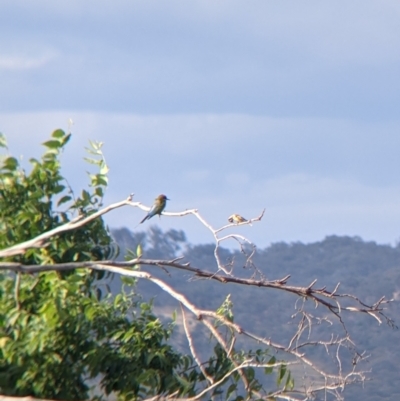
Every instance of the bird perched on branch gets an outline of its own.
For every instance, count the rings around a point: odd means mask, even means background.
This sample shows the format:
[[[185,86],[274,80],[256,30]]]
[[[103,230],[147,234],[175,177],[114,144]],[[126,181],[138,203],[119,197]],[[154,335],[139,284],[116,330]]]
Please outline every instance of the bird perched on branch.
[[[247,222],[248,220],[238,214],[233,214],[228,218],[228,222],[237,224]]]
[[[161,216],[161,214],[165,208],[166,204],[166,201],[169,200],[166,195],[161,194],[156,198],[154,203],[153,205],[147,214],[142,220],[139,224],[141,224],[148,219],[149,219],[157,214]]]

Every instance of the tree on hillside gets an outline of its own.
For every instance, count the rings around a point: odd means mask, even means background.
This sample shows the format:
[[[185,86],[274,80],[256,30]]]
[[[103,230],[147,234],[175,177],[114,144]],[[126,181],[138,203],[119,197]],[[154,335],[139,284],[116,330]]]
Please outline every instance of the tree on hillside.
[[[200,269],[178,258],[165,260],[147,257],[140,246],[126,255],[126,261],[116,261],[118,251],[101,217],[117,208],[129,206],[150,210],[130,196],[125,200],[103,208],[103,197],[107,182],[108,169],[103,156],[101,143],[90,142],[88,162],[94,165],[96,172],[90,175],[90,188],[76,195],[61,174],[60,156],[71,135],[57,129],[45,144],[46,150],[41,160],[31,159],[32,168],[29,173],[22,169],[17,159],[5,154],[0,169],[0,331],[0,393],[4,395],[66,400],[101,399],[111,395],[119,399],[227,399],[306,400],[315,398],[321,392],[326,399],[340,399],[343,388],[351,384],[364,381],[367,374],[359,367],[366,354],[357,350],[348,328],[348,317],[357,314],[395,325],[383,310],[388,301],[381,297],[371,306],[351,294],[340,294],[338,284],[335,289],[316,288],[316,280],[301,286],[289,285],[290,274],[274,280],[268,279],[254,263],[255,245],[241,234],[225,234],[232,224],[216,229],[195,210],[163,214],[174,217],[193,215],[209,230],[215,241],[214,254],[217,270]],[[190,273],[192,277],[218,283],[291,293],[296,298],[294,311],[280,311],[294,322],[289,328],[281,326],[282,334],[278,339],[258,333],[257,317],[250,314],[245,321],[237,322],[232,311],[232,304],[229,295],[217,310],[202,309],[166,282],[150,273],[149,266],[167,272],[172,269]],[[136,280],[148,280],[177,301],[180,308],[178,312],[190,351],[188,355],[179,352],[170,339],[176,323],[163,324],[153,311],[151,304],[143,302],[135,290]],[[246,275],[238,273],[235,261],[224,258],[221,243],[234,239],[242,252]],[[123,285],[120,293],[112,295],[107,287],[107,275],[120,275]],[[178,231],[172,231],[166,245],[172,254],[181,238]],[[198,349],[199,335],[208,341],[210,351],[208,355]],[[254,223],[262,219],[262,215],[238,225]],[[0,136],[0,146],[7,151],[5,138]],[[188,285],[196,285],[196,280],[189,280]],[[321,364],[321,356],[327,360]]]

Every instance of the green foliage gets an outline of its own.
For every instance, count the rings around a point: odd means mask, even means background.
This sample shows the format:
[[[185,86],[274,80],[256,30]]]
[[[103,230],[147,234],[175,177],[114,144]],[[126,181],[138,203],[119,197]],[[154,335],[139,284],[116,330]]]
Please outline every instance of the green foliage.
[[[229,322],[233,322],[234,318],[232,310],[233,306],[233,303],[232,303],[230,294],[228,294],[228,295],[222,304],[217,310],[217,314],[223,317],[229,321]]]
[[[0,273],[0,392],[4,394],[68,400],[87,399],[89,394],[88,378],[107,395],[114,391],[121,399],[166,392],[184,391],[174,370],[181,364],[181,356],[165,343],[173,329],[171,325],[164,327],[151,312],[151,307],[145,303],[138,307],[138,298],[131,292],[123,291],[113,298],[110,294],[102,295],[100,275],[94,276],[88,269],[78,269],[62,276],[55,271],[25,276]],[[79,198],[75,196],[60,173],[61,167],[59,157],[71,136],[57,129],[45,144],[46,150],[41,160],[31,159],[32,169],[29,175],[21,168],[17,159],[7,155],[3,157],[0,173],[0,248],[5,248],[30,239],[69,221],[78,213],[86,216],[98,210],[107,181],[107,168],[101,150],[101,144],[91,143],[90,153],[98,158],[89,160],[99,168],[99,173],[90,175],[91,191],[84,190]],[[102,220],[99,218],[82,228],[59,235],[42,248],[29,250],[24,254],[9,259],[27,264],[40,264],[107,259],[112,252],[111,238]],[[0,146],[6,148],[5,136],[0,136]],[[62,206],[67,208],[63,210],[54,209]]]
[[[97,206],[101,202],[105,180],[92,180],[92,193],[84,190],[81,197],[76,197],[61,174],[59,157],[70,138],[70,134],[66,134],[61,130],[57,130],[52,133],[52,138],[43,144],[47,149],[40,160],[30,159],[32,169],[29,175],[21,168],[17,159],[10,156],[4,157],[0,170],[0,250],[30,239],[69,221],[78,213],[85,215],[89,215],[97,210]],[[48,246],[38,249],[32,249],[21,256],[12,257],[12,260],[28,264],[46,264],[97,259],[99,260],[109,257],[112,249],[109,235],[101,219],[97,219],[82,228],[62,234],[55,238],[51,239]],[[65,206],[70,205],[64,210],[55,211],[55,207]],[[0,142],[5,146],[5,139],[2,135]],[[102,177],[102,173],[95,175]],[[100,165],[104,172],[104,166]]]
[[[180,387],[173,370],[180,364],[180,355],[174,352],[165,342],[171,334],[172,326],[163,327],[145,303],[140,309],[134,294],[120,293],[113,300],[110,295],[100,299],[95,292],[81,291],[87,284],[88,270],[81,269],[63,279],[53,272],[42,274],[37,277],[24,277],[19,288],[18,306],[13,296],[15,287],[13,277],[2,277],[0,312],[1,320],[0,339],[2,347],[0,353],[0,388],[2,393],[21,396],[28,395],[53,399],[87,399],[89,389],[86,378],[97,379],[105,394],[116,393],[125,398],[174,391]]]

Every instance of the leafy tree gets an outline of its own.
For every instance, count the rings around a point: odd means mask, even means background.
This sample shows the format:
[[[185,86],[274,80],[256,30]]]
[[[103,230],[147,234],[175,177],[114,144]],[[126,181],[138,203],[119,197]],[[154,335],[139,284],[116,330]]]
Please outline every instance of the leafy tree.
[[[92,193],[83,190],[80,197],[76,198],[59,171],[61,167],[59,157],[70,138],[70,134],[66,135],[62,130],[57,130],[52,133],[52,138],[44,144],[47,149],[41,160],[31,159],[32,169],[29,175],[20,167],[17,159],[11,156],[4,158],[0,171],[0,247],[5,248],[9,246],[29,239],[69,221],[77,211],[85,215],[95,212],[101,202],[107,177],[104,173],[107,167],[102,157],[101,146],[92,143],[93,148],[90,152],[95,153],[99,159],[90,159],[100,167],[100,173],[91,175]],[[68,232],[50,240],[50,245],[37,249],[32,249],[13,259],[27,264],[42,263],[61,263],[67,261],[82,261],[94,258],[103,259],[111,256],[111,240],[102,220],[98,219],[79,229]],[[55,204],[57,208],[66,204],[70,205],[63,211],[55,211]],[[1,138],[1,145],[6,146],[4,137]]]
[[[171,334],[172,325],[164,327],[152,313],[150,305],[144,303],[131,291],[124,291],[113,298],[110,294],[102,295],[100,280],[104,273],[94,275],[90,269],[81,269],[65,274],[46,272],[25,276],[0,273],[0,389],[2,394],[70,400],[88,399],[88,378],[95,379],[106,394],[113,392],[125,397],[176,391],[190,392],[193,385],[189,382],[183,385],[173,371],[185,361],[165,342]],[[77,214],[85,216],[95,213],[101,203],[107,180],[107,169],[101,151],[101,144],[91,143],[91,162],[99,167],[99,172],[90,176],[91,189],[76,197],[60,173],[60,155],[71,136],[57,129],[45,144],[46,150],[40,161],[31,158],[32,169],[29,175],[21,168],[16,158],[9,156],[4,158],[0,171],[0,247],[5,248],[24,241],[71,221]],[[46,246],[30,249],[23,253],[4,259],[29,265],[104,260],[113,255],[112,240],[101,217],[75,230],[65,232],[49,240]],[[1,136],[1,146],[6,147],[5,138]],[[127,284],[134,284],[133,279],[126,279]]]

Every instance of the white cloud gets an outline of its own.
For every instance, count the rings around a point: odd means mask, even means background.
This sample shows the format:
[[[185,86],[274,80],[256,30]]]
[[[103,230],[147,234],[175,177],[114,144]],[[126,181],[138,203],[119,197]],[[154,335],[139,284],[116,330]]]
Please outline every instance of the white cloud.
[[[56,56],[53,52],[52,54],[48,53],[40,56],[32,56],[34,57],[23,55],[0,55],[0,70],[26,70],[37,69],[43,67],[54,59]]]
[[[70,108],[107,111],[114,110],[144,113],[233,112],[282,115],[335,116],[359,115],[370,119],[389,114],[396,117],[398,88],[397,77],[400,41],[399,15],[400,7],[397,1],[376,2],[369,0],[342,3],[300,2],[296,1],[276,2],[254,1],[251,5],[240,2],[196,1],[185,3],[173,0],[164,4],[152,1],[140,2],[122,1],[108,2],[103,0],[98,2],[88,1],[55,2],[49,1],[24,2],[7,1],[0,16],[0,47],[7,50],[0,62],[0,71],[15,72],[3,78],[3,96],[0,102],[1,110],[52,110]],[[54,48],[59,57],[55,60],[41,51]],[[41,68],[42,74],[23,74],[26,69]],[[10,49],[18,49],[18,54],[10,53]]]

